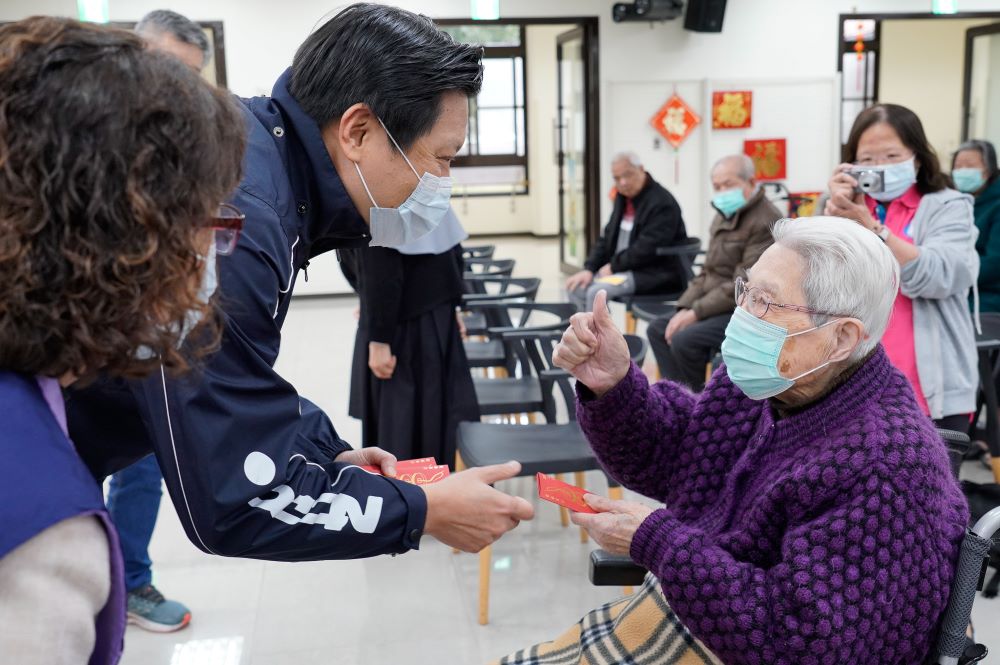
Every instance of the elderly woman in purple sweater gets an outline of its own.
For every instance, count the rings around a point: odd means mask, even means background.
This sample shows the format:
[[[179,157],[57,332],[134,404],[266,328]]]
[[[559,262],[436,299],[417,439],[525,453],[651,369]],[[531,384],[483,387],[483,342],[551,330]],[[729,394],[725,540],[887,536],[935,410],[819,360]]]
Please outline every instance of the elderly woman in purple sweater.
[[[605,468],[626,487],[665,503],[662,509],[590,496],[596,514],[574,516],[606,550],[626,554],[652,572],[642,592],[656,594],[662,613],[673,616],[669,626],[690,632],[689,647],[705,662],[769,664],[847,663],[918,664],[928,656],[946,602],[968,513],[966,503],[950,471],[945,446],[918,405],[909,381],[889,362],[880,343],[899,284],[899,266],[877,235],[851,222],[830,217],[779,221],[772,230],[776,241],[735,287],[738,306],[721,347],[724,360],[701,395],[669,381],[652,385],[630,360],[625,342],[599,301],[591,314],[577,314],[555,353],[555,362],[578,378],[580,424]],[[662,632],[643,643],[632,630],[629,639],[643,645],[644,654],[581,653],[581,662],[667,663],[669,654],[651,655]],[[592,626],[584,626],[582,644],[600,642]],[[621,651],[628,640],[617,640],[609,649]],[[533,663],[572,661],[536,659]]]

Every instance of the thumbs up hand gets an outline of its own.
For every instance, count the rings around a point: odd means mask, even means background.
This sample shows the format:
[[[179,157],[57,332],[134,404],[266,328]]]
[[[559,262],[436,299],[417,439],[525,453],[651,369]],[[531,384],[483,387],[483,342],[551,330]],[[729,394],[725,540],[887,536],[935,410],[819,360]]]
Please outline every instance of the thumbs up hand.
[[[592,313],[578,313],[571,318],[571,327],[567,329],[553,354],[553,363],[571,374],[599,397],[603,395],[619,383],[629,371],[630,357],[627,343],[613,321],[607,307],[607,293],[602,290],[596,295]]]

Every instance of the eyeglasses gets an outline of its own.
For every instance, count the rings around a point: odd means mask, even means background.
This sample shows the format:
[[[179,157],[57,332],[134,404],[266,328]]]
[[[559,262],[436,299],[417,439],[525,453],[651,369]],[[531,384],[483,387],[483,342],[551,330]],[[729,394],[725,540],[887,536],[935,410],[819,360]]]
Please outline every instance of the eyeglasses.
[[[769,300],[757,287],[748,287],[744,279],[738,276],[735,280],[735,298],[737,306],[742,307],[746,304],[746,308],[753,316],[763,319],[771,307],[775,307],[809,314],[827,316],[837,318],[849,318],[849,315],[844,315],[825,312],[798,305],[776,303]]]
[[[241,211],[231,204],[224,203],[219,205],[214,214],[206,225],[214,229],[214,241],[217,255],[230,255],[234,250],[237,244],[240,232],[243,227],[245,216]]]

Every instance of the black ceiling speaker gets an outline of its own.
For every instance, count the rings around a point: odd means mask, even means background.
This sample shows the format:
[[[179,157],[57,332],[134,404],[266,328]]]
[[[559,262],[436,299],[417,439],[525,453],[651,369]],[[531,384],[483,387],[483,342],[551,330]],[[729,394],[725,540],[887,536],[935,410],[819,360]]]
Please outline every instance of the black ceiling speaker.
[[[722,31],[723,21],[726,5],[726,0],[689,0],[684,23],[684,29],[699,32],[711,32],[718,33]]]
[[[630,3],[617,3],[612,6],[612,17],[615,22],[671,20],[680,16],[683,9],[683,0],[636,0]]]

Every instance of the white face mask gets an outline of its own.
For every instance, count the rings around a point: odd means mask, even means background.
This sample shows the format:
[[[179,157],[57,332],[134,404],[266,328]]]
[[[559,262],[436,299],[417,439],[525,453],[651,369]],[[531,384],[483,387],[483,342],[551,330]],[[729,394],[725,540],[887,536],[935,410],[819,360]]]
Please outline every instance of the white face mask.
[[[217,266],[216,259],[217,255],[215,242],[213,241],[206,256],[200,258],[204,264],[201,284],[199,285],[198,301],[207,305],[217,289],[218,283]],[[200,323],[203,316],[201,310],[192,310],[187,312],[182,329],[177,341],[177,348],[181,347],[189,333]],[[149,347],[144,346],[137,348],[136,357],[143,360],[151,358],[155,355]]]
[[[914,157],[900,163],[881,165],[877,167],[883,171],[884,185],[884,191],[869,193],[871,197],[882,202],[892,201],[903,194],[916,182],[917,174]]]
[[[450,208],[450,198],[453,180],[449,177],[441,177],[426,173],[421,177],[386,127],[379,118],[381,125],[392,142],[418,180],[418,184],[411,195],[397,208],[380,208],[374,199],[357,162],[354,163],[360,179],[373,206],[370,210],[370,222],[372,237],[370,245],[393,248],[409,244],[425,236],[438,226]]]

